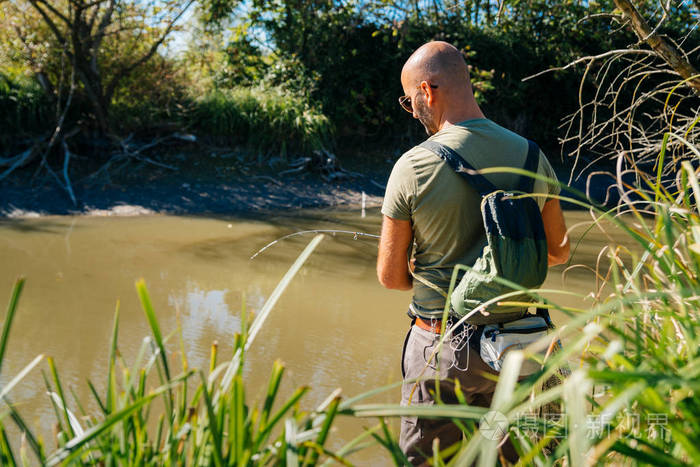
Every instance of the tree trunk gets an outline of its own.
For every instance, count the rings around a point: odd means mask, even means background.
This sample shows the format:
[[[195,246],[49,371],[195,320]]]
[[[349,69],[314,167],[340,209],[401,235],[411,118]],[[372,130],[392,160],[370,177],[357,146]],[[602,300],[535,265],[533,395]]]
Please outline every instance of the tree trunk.
[[[622,11],[625,18],[629,20],[632,28],[639,39],[647,42],[650,47],[675,71],[680,75],[695,92],[696,94],[700,95],[700,75],[696,69],[688,62],[676,48],[672,46],[663,38],[653,31],[649,25],[631,2],[630,0],[614,0],[617,7]]]

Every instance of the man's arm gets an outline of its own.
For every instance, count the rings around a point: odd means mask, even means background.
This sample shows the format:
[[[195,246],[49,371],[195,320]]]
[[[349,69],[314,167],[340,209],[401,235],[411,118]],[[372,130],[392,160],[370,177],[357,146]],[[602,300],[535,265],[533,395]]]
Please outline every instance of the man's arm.
[[[551,266],[562,264],[568,260],[570,251],[570,245],[568,237],[566,234],[566,226],[562,210],[558,199],[550,199],[543,205],[542,214],[548,249],[548,265]]]
[[[413,235],[410,221],[394,219],[384,215],[378,253],[377,268],[377,276],[380,283],[388,289],[407,290],[412,289],[412,277],[408,268],[408,252],[412,245]]]

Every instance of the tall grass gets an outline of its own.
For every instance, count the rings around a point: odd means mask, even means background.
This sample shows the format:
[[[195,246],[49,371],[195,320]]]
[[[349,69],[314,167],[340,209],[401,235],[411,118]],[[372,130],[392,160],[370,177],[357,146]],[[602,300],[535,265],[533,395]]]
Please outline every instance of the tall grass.
[[[303,153],[330,146],[333,129],[331,123],[323,113],[309,106],[306,100],[280,88],[265,88],[257,87],[215,91],[197,99],[194,103],[186,119],[192,130],[219,143],[245,146],[251,153],[285,158],[296,153]]]

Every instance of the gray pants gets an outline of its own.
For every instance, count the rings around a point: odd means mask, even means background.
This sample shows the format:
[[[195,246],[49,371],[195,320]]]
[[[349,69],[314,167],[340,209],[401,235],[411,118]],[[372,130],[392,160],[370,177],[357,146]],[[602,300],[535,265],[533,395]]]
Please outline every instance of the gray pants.
[[[454,389],[454,381],[458,380],[467,403],[471,405],[489,407],[497,382],[483,375],[499,375],[482,361],[478,351],[470,347],[464,334],[447,340],[432,361],[428,362],[440,339],[439,335],[413,325],[407,335],[402,363],[404,382],[421,377],[417,383],[405,382],[402,387],[402,405],[417,405],[435,405],[436,382],[435,377],[439,369],[440,400],[446,404],[459,404]],[[432,443],[434,438],[439,438],[441,451],[462,439],[462,432],[455,424],[448,420],[438,420],[418,419],[414,417],[402,417],[399,443],[402,450],[412,464],[419,465],[432,455]]]

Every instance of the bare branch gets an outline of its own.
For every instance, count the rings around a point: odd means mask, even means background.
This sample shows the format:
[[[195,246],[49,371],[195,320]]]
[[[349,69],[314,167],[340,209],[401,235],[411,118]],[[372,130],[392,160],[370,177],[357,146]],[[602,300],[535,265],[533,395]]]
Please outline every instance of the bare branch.
[[[31,4],[36,4],[40,3],[45,6],[48,10],[59,18],[67,25],[71,25],[70,19],[49,3],[44,0],[31,0]]]
[[[92,43],[92,47],[94,51],[98,50],[105,35],[107,27],[111,22],[112,15],[116,4],[115,0],[110,0],[108,5],[107,10],[104,14],[99,24]]]
[[[106,89],[105,95],[108,97],[112,96],[118,82],[136,68],[150,59],[156,52],[159,46],[163,43],[174,27],[177,22],[195,1],[193,0],[189,0],[186,4],[170,22],[159,38],[152,45],[148,52],[132,63],[121,68],[112,78]]]
[[[677,49],[673,48],[668,42],[651,29],[648,24],[629,0],[614,0],[615,4],[623,13],[625,17],[629,20],[633,30],[639,39],[647,42],[652,49],[660,56],[681,76],[686,80],[687,84],[693,88],[696,93],[700,95],[700,73],[686,60],[679,54]]]
[[[60,44],[65,47],[67,43],[64,37],[59,30],[47,12],[40,8],[38,2],[32,0],[31,5],[37,10],[44,20]],[[70,53],[69,50],[65,52]]]
[[[69,195],[75,207],[77,205],[77,201],[72,188],[70,179],[68,173],[68,169],[71,153],[68,148],[66,141],[64,139],[63,144],[64,154],[63,175],[65,183],[65,188]]]
[[[598,55],[582,57],[573,61],[566,65],[561,67],[554,67],[526,77],[520,81],[526,81],[554,71],[564,71],[578,64],[588,62],[592,62],[613,56],[620,56],[630,54],[639,54],[652,56],[656,55],[653,51],[641,49],[619,49],[606,52]]]
[[[577,21],[577,25],[593,19],[602,18],[607,18],[621,22],[622,16],[617,14],[611,13],[597,13],[595,14],[588,15],[581,19]]]

